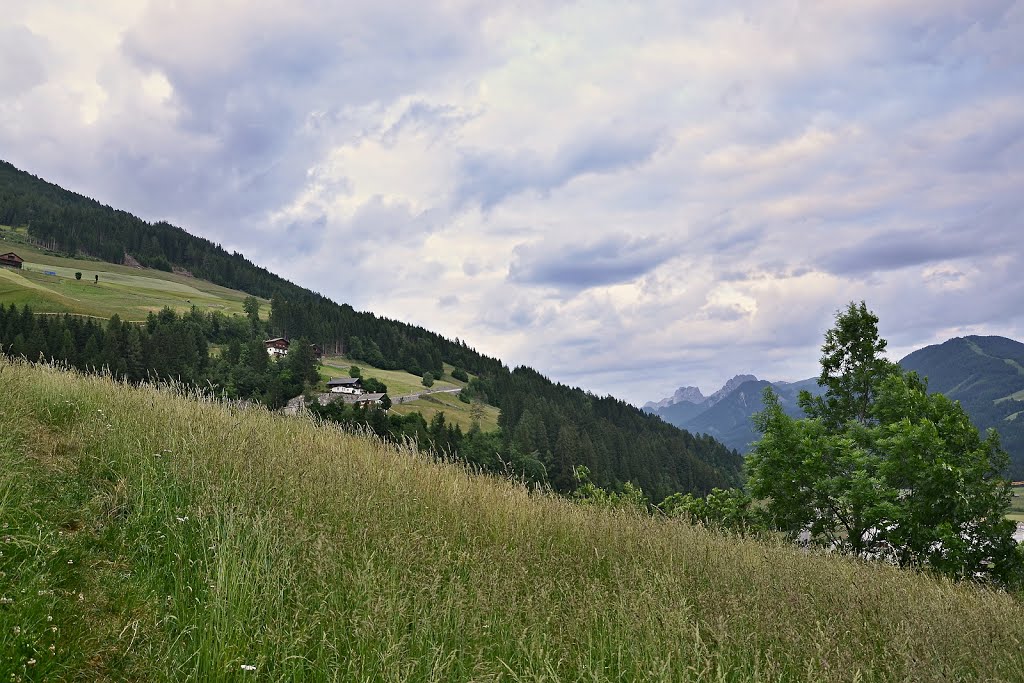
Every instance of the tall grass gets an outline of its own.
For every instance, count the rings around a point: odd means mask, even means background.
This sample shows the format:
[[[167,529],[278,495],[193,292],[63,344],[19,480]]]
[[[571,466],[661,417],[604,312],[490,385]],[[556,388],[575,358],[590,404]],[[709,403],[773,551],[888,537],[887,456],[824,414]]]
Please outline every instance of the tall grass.
[[[876,565],[726,536],[672,521],[586,508],[491,477],[486,477],[320,423],[218,404],[172,388],[133,388],[102,379],[0,360],[0,525],[6,537],[0,547],[0,672],[23,680],[642,681],[719,681],[1024,680],[1024,606],[1011,596]]]

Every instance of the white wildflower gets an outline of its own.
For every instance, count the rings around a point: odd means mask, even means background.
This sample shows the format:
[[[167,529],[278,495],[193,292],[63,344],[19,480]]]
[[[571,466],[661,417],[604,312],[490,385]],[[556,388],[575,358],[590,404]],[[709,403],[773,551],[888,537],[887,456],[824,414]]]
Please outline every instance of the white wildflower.
[[[257,666],[253,665],[243,664],[242,663],[241,668],[244,671],[256,671]]]

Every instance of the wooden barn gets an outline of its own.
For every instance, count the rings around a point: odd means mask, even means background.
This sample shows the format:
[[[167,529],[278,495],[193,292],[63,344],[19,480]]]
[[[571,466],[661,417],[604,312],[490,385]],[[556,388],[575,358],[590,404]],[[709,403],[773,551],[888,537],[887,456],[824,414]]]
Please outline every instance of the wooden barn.
[[[0,254],[0,266],[4,266],[19,269],[23,267],[24,260],[12,251],[4,254]]]

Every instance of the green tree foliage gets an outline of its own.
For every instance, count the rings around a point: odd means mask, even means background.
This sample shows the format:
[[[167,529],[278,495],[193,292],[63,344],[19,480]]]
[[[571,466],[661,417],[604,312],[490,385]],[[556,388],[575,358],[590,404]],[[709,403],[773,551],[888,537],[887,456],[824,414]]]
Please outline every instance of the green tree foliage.
[[[351,365],[349,369],[349,376],[353,378],[360,378],[362,373],[361,368],[355,365]]]
[[[259,300],[254,296],[250,295],[243,300],[243,309],[254,331],[260,329],[260,319],[259,315],[261,306]]]
[[[571,497],[581,504],[608,508],[644,512],[648,512],[649,502],[642,489],[631,482],[626,482],[621,492],[610,491],[594,484],[590,477],[590,470],[584,466],[578,466],[574,473],[578,484]]]
[[[82,273],[80,272],[76,272],[75,275],[75,279],[77,280],[81,280],[82,276]]]
[[[821,370],[818,382],[826,391],[822,396],[812,397],[808,391],[801,392],[799,402],[809,417],[818,417],[832,430],[840,429],[853,419],[863,424],[867,421],[875,392],[881,379],[898,371],[898,367],[883,357],[887,342],[878,335],[878,318],[862,303],[850,302],[845,311],[836,315],[836,326],[827,331],[822,349]]]
[[[423,374],[421,382],[424,387],[429,387],[433,386],[434,382],[434,375],[428,371]]]
[[[684,517],[693,522],[716,528],[739,532],[743,532],[760,529],[761,521],[753,506],[751,497],[744,490],[737,488],[724,489],[715,488],[706,497],[697,497],[690,493],[684,494],[673,494],[662,501],[658,506],[668,517]]]
[[[461,368],[456,368],[452,371],[451,375],[453,379],[464,382],[469,382],[469,376],[467,372]]]
[[[877,318],[861,302],[837,314],[836,325],[825,337],[820,383],[827,390],[819,400],[801,397],[807,418],[795,419],[785,414],[770,387],[764,391],[765,410],[755,418],[762,437],[748,458],[749,488],[752,497],[764,500],[766,521],[794,537],[807,532],[812,540],[862,557],[882,557],[906,567],[925,567],[954,578],[985,578],[1003,583],[1020,580],[1021,555],[1012,538],[1014,524],[1005,518],[1010,498],[1010,484],[1000,475],[1008,460],[994,431],[982,438],[960,405],[939,394],[928,394],[926,382],[913,373],[906,374],[880,356],[886,342],[878,337]]]
[[[369,377],[360,379],[364,390],[370,393],[387,393],[388,389],[387,385],[382,381],[374,377]]]

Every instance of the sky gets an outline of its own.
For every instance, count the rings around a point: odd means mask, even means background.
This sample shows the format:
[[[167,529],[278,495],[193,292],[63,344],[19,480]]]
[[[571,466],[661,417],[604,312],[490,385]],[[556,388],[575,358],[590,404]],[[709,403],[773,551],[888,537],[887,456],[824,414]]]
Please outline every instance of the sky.
[[[955,336],[989,333],[1024,339],[1024,1],[966,0],[536,2],[224,0],[141,1],[5,0],[0,23],[0,157],[36,175],[151,221],[167,220],[335,300],[432,329],[513,365],[529,364],[553,379],[641,404],[692,384],[709,393],[740,372],[775,381],[816,376],[822,336],[846,302],[864,300],[877,315],[892,358]]]

